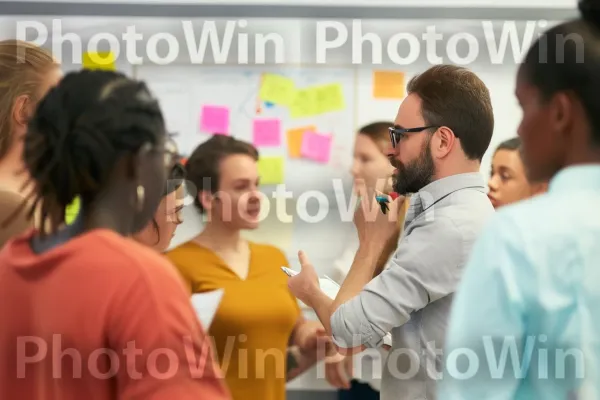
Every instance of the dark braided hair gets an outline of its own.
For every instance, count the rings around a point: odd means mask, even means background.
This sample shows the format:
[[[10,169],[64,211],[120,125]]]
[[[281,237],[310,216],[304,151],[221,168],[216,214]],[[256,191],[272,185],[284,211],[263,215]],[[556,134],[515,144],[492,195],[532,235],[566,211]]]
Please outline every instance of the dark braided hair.
[[[132,80],[119,72],[82,70],[70,73],[41,100],[31,121],[25,138],[23,158],[36,187],[35,192],[29,196],[33,201],[30,212],[30,217],[34,215],[36,208],[41,205],[40,228],[43,235],[45,223],[50,219],[53,229],[64,223],[64,209],[79,195],[83,204],[89,203],[104,188],[117,161],[124,154],[137,152],[145,144],[153,145],[159,143],[165,133],[164,121],[158,104],[143,82]]]

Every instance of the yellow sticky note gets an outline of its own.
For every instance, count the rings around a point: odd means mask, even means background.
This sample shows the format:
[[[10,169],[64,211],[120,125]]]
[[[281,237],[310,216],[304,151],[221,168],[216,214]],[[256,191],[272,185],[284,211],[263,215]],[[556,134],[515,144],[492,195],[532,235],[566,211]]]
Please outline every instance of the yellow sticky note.
[[[83,54],[83,69],[98,69],[116,71],[116,60],[114,54],[111,52],[87,52]]]
[[[316,126],[305,126],[307,127],[302,127],[291,129],[287,131],[287,140],[288,154],[290,158],[301,158],[301,149],[304,132],[308,131],[312,132],[316,131]]]
[[[78,197],[74,199],[74,201],[66,208],[65,213],[65,221],[67,224],[71,224],[76,218],[79,212],[80,208],[80,198]]]
[[[266,156],[259,158],[258,165],[260,179],[260,183],[264,185],[269,185],[282,184],[284,180],[284,162],[283,157],[279,156]]]
[[[302,89],[304,90],[297,91],[294,100],[290,106],[290,114],[292,118],[301,118],[314,116],[319,114],[318,103],[317,105],[318,92],[313,89]]]
[[[282,76],[271,74],[264,74],[262,80],[261,87],[259,93],[259,98],[263,101],[275,104],[290,106],[294,100],[296,92],[295,84],[293,80]]]
[[[403,99],[405,96],[405,78],[404,73],[395,71],[374,71],[373,76],[373,94],[374,98],[387,99]]]
[[[340,84],[328,84],[326,85],[320,86],[314,89],[317,94],[317,107],[319,113],[325,113],[343,110],[345,106],[342,87]]]

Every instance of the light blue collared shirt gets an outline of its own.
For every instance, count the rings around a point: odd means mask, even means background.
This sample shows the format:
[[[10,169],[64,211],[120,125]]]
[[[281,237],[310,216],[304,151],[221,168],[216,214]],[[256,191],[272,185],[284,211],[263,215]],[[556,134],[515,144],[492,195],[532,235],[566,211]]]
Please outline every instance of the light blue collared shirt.
[[[499,210],[476,243],[454,300],[444,355],[444,377],[438,387],[439,400],[570,399],[600,399],[600,164],[565,168],[551,180],[548,193]]]

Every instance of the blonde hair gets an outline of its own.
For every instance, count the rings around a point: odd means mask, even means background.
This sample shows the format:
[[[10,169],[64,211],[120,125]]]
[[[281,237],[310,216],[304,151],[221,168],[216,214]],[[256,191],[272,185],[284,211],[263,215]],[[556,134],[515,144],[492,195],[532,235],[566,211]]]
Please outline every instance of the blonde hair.
[[[31,98],[33,103],[37,102],[37,90],[41,83],[43,74],[58,65],[50,52],[30,43],[18,40],[5,40],[0,42],[0,160],[6,155],[13,141],[13,129],[11,116],[14,103],[19,96],[25,95]]]

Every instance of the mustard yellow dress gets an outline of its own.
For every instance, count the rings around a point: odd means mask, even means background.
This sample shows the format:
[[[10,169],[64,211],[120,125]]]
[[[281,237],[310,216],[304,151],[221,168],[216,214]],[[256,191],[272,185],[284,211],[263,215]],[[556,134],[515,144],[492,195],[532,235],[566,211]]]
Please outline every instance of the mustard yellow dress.
[[[222,259],[212,251],[195,243],[189,242],[168,252],[167,256],[178,269],[194,294],[224,288],[224,295],[209,330],[209,334],[213,340],[218,361],[225,375],[227,384],[234,400],[284,400],[286,388],[286,351],[289,339],[300,314],[298,303],[287,287],[287,275],[281,271],[281,266],[289,266],[285,255],[275,247],[250,242],[250,263],[247,279],[242,279],[226,265]]]

